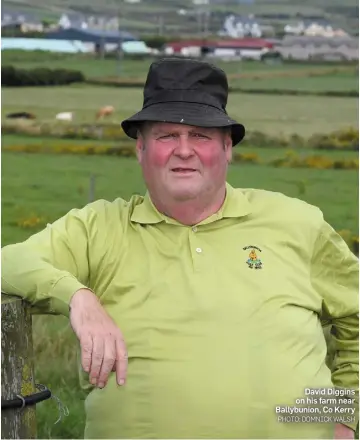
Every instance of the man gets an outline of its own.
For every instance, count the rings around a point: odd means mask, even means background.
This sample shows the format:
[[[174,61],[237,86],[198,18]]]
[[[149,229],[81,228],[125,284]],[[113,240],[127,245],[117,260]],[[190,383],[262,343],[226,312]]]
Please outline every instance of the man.
[[[121,123],[126,134],[136,140],[136,150],[148,191],[144,197],[133,196],[129,202],[119,199],[112,202],[99,200],[81,209],[75,209],[23,243],[6,246],[2,254],[3,291],[22,297],[45,312],[66,314],[80,342],[84,380],[92,384],[86,403],[85,438],[354,438],[356,404],[353,397],[346,418],[325,422],[303,419],[296,423],[289,422],[282,410],[301,406],[302,400],[315,409],[318,402],[309,392],[335,388],[352,395],[358,381],[358,260],[324,219],[320,210],[301,201],[262,190],[232,188],[226,181],[227,169],[232,157],[232,147],[243,139],[246,129],[226,114],[228,83],[223,71],[207,63],[193,60],[164,59],[151,64],[145,87],[143,110]],[[336,345],[336,355],[331,372],[325,364],[326,347],[321,320],[331,323]]]

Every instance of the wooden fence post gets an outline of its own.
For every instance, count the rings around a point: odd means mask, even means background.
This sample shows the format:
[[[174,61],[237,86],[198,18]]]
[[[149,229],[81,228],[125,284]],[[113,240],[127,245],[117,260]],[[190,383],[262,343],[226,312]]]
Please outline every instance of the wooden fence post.
[[[34,368],[32,333],[32,318],[30,313],[30,309],[21,298],[4,295],[2,293],[1,314],[2,318],[1,325],[1,343],[2,347],[1,356],[1,394],[2,400],[10,400],[16,398],[17,394],[25,396],[35,393]],[[35,439],[37,434],[36,429],[36,404],[22,408],[15,408],[3,409],[1,412],[1,439]]]

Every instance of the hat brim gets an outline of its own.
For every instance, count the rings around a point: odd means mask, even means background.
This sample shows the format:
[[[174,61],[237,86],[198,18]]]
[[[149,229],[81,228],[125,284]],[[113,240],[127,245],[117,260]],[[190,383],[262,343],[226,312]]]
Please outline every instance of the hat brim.
[[[123,121],[121,125],[126,135],[133,139],[137,139],[137,131],[139,123],[147,121],[154,122],[180,123],[193,126],[214,128],[227,127],[231,127],[231,134],[233,146],[237,145],[245,137],[245,127],[233,120],[224,112],[206,104],[182,102],[165,102],[152,105],[143,109],[131,117]]]

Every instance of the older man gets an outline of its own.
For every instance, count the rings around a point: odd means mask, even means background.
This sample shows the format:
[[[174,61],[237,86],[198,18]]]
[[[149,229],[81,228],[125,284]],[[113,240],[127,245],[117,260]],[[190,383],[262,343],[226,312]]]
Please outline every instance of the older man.
[[[136,141],[136,150],[148,191],[144,197],[134,196],[130,200],[98,201],[72,211],[23,243],[6,246],[2,253],[2,290],[22,297],[45,312],[66,314],[80,342],[84,384],[91,383],[86,403],[85,438],[353,438],[357,422],[355,389],[358,381],[358,261],[342,240],[324,220],[320,210],[301,201],[263,190],[232,188],[226,181],[227,169],[232,157],[232,147],[243,139],[246,129],[226,114],[228,84],[223,71],[207,63],[193,60],[166,59],[151,64],[145,87],[143,110],[122,123],[124,131]],[[332,324],[337,351],[331,372],[325,364],[326,347],[321,320]],[[348,402],[333,402],[335,394],[343,394]]]

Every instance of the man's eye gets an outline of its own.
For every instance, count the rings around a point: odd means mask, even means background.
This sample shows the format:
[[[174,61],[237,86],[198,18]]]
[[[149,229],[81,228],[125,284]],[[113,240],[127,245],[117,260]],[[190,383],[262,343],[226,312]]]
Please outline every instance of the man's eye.
[[[207,136],[201,133],[194,133],[193,136],[199,138],[209,139]]]
[[[160,139],[168,139],[174,137],[174,135],[170,134],[166,134],[168,135],[163,135],[158,138]]]

